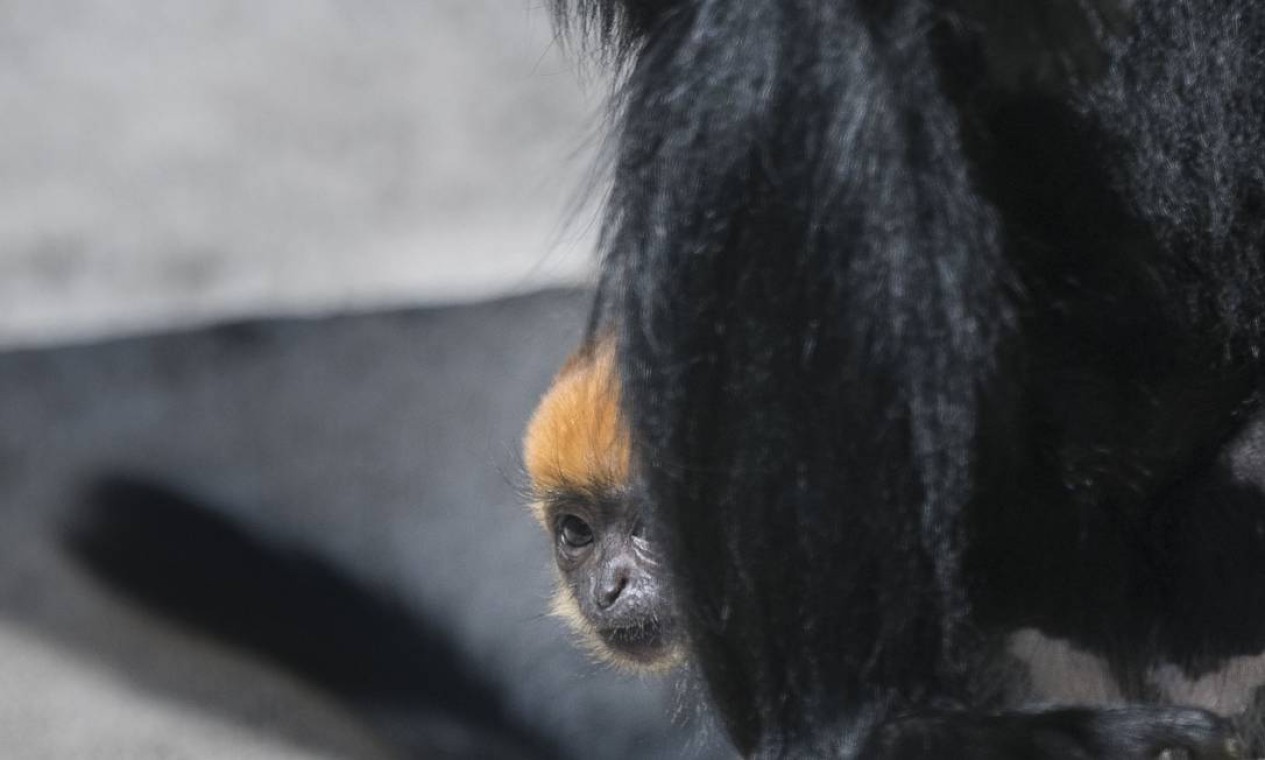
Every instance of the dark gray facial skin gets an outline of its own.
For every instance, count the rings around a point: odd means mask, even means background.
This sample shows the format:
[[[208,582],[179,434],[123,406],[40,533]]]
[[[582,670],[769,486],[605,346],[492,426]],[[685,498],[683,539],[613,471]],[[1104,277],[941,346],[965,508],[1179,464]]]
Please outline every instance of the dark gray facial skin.
[[[678,631],[669,592],[661,577],[662,569],[651,544],[645,537],[641,513],[625,493],[568,495],[555,501],[551,510],[556,560],[565,589],[570,592],[581,620],[615,659],[635,667],[654,668],[668,666],[676,658]]]

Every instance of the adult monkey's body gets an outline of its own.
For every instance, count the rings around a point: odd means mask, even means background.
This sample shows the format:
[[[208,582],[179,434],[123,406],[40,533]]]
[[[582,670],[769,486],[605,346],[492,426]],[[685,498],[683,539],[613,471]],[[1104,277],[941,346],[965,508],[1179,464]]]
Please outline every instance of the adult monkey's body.
[[[632,450],[657,533],[664,540],[693,654],[733,738],[742,751],[758,757],[1148,758],[1173,747],[1207,759],[1231,752],[1227,725],[1200,711],[1156,706],[1157,701],[1218,707],[1193,689],[1167,689],[1164,672],[1194,684],[1226,663],[1265,651],[1265,506],[1260,449],[1235,437],[1257,410],[1263,357],[1265,197],[1265,10],[1252,0],[1177,0],[1019,3],[813,0],[559,0],[561,17],[594,29],[623,64],[597,331],[616,335]],[[981,667],[1008,636],[1032,630],[1093,654],[1129,708],[1006,712],[977,692]]]

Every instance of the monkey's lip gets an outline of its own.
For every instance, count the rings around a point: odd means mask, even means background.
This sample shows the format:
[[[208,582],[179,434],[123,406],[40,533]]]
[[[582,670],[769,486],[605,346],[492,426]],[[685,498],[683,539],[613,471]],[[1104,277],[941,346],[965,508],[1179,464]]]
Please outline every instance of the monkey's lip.
[[[606,643],[623,654],[639,661],[650,661],[661,655],[667,647],[670,640],[669,632],[670,627],[659,621],[652,621],[636,625],[619,627],[602,628],[599,632]]]

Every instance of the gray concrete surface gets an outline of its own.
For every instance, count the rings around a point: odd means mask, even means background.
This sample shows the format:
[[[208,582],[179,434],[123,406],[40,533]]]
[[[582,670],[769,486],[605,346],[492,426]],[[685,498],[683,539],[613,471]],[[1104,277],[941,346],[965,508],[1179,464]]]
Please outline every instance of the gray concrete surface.
[[[671,682],[630,678],[591,662],[547,610],[551,584],[550,546],[521,501],[517,440],[534,402],[576,340],[589,301],[585,292],[555,291],[478,305],[295,321],[274,321],[74,346],[0,352],[0,758],[381,758],[370,734],[410,747],[408,734],[424,715],[383,713],[317,693],[299,677],[152,615],[94,581],[64,550],[61,537],[82,504],[84,488],[103,473],[134,473],[176,485],[256,531],[317,553],[451,635],[457,653],[494,686],[520,720],[547,738],[563,758],[602,760],[718,756],[698,747],[694,729],[675,722]]]
[[[96,335],[259,312],[305,312],[472,297],[585,277],[591,229],[562,223],[590,164],[594,102],[552,40],[546,13],[533,0],[150,0],[107,4],[88,0],[13,0],[0,15],[0,343],[32,343],[61,336]]]
[[[597,85],[587,94],[552,40],[545,15],[534,0],[188,0],[103,3],[86,0],[13,0],[0,16],[0,346],[38,346],[178,327],[248,314],[317,313],[479,297],[586,279],[592,234],[583,212],[565,225],[591,161]],[[9,362],[0,383],[0,628],[0,758],[19,760],[379,758],[387,753],[345,706],[270,665],[167,624],[96,588],[55,552],[50,531],[84,469],[106,461],[164,462],[233,496],[258,497],[276,509],[257,518],[289,529],[379,581],[425,597],[425,585],[408,574],[406,537],[426,539],[425,518],[400,532],[355,508],[368,494],[394,494],[378,506],[416,517],[404,468],[385,478],[368,459],[356,458],[340,492],[312,475],[316,463],[284,458],[286,435],[303,436],[301,421],[281,429],[260,422],[289,392],[281,385],[247,403],[249,387],[221,389],[221,439],[197,447],[201,429],[178,425],[189,406],[215,419],[204,384],[215,382],[213,365],[176,400],[158,391],[142,357],[129,369],[104,357],[76,392],[57,394],[46,383],[76,380],[52,366],[26,377]],[[481,468],[511,449],[528,397],[484,392],[450,403],[490,405],[473,437],[450,451]],[[482,372],[512,382],[494,354],[476,350],[451,363],[441,350],[434,357],[449,388],[465,384],[453,372]],[[592,675],[581,657],[566,648],[546,658],[559,688]],[[426,389],[401,376],[394,392],[442,406]],[[331,513],[292,497],[323,487]],[[528,650],[505,652],[474,636],[487,657],[536,657]],[[435,488],[468,494],[485,482],[461,483],[459,474]],[[549,695],[515,692],[525,705],[539,705]],[[548,376],[538,363],[534,384]]]
[[[387,759],[389,753],[340,706],[264,663],[244,663],[239,654],[222,651],[205,642],[183,641],[175,631],[150,637],[168,655],[186,676],[212,675],[244,699],[243,709],[255,710],[254,726],[219,715],[200,704],[166,699],[132,685],[89,655],[46,641],[37,634],[10,622],[0,628],[0,756],[14,760],[320,760],[344,758]]]

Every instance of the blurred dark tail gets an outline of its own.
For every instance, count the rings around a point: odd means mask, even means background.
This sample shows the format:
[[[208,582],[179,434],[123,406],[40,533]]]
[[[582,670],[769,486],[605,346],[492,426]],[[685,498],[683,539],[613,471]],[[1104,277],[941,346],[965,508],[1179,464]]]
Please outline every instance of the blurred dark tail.
[[[260,653],[377,717],[408,719],[408,744],[417,756],[431,758],[542,758],[559,756],[544,739],[515,721],[497,691],[447,633],[408,614],[401,606],[371,592],[312,554],[261,537],[181,493],[143,478],[112,477],[95,482],[87,491],[84,508],[65,534],[69,552],[99,580],[154,611],[235,645]]]

